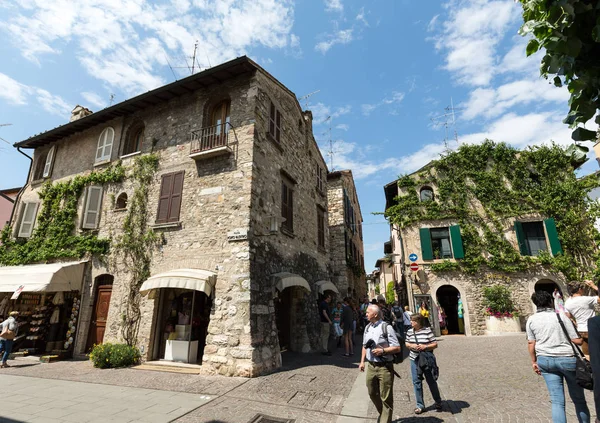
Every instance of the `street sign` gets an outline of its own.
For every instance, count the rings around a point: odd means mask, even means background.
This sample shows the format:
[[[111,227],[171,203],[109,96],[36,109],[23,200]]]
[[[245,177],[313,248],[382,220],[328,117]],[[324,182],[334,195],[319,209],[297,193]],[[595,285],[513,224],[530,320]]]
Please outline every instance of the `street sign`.
[[[18,298],[19,296],[22,291],[23,291],[24,287],[23,285],[22,285],[17,288],[17,289],[13,294],[10,299],[13,300],[19,299]]]
[[[409,255],[409,260],[412,262],[416,262],[418,260],[418,256],[414,253],[413,253]]]
[[[410,265],[410,269],[415,272],[419,270],[419,265],[416,263],[411,263]]]

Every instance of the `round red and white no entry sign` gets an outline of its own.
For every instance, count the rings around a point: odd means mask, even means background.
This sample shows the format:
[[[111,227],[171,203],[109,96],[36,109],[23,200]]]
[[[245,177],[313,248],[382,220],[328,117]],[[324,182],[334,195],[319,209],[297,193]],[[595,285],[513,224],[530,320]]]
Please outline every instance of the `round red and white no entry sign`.
[[[411,263],[410,265],[410,269],[415,272],[419,270],[419,265],[416,263]]]

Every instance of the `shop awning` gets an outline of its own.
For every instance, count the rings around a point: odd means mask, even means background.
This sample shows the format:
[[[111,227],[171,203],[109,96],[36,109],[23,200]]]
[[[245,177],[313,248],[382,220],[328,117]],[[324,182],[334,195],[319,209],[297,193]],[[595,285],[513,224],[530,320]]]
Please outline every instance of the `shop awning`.
[[[291,273],[286,272],[282,272],[271,275],[275,280],[276,285],[275,286],[280,292],[289,287],[294,286],[299,286],[304,288],[310,292],[311,291],[310,287],[308,283],[305,279],[298,275]]]
[[[152,276],[143,283],[140,289],[141,292],[161,288],[177,288],[201,291],[210,296],[214,289],[216,282],[216,273],[210,271],[199,269],[177,269]]]
[[[46,292],[77,291],[81,290],[85,263],[84,261],[58,263],[0,267],[0,292],[15,292],[20,286],[24,287],[22,292]]]
[[[324,280],[320,280],[322,281],[318,281],[314,284],[318,287],[318,292],[323,295],[325,291],[329,290],[334,292],[339,295],[340,293],[337,287],[330,281]]]

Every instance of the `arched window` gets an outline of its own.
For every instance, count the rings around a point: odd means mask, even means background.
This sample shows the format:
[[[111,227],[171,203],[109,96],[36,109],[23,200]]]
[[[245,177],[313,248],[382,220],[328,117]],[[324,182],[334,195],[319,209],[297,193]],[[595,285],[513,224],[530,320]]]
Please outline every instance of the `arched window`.
[[[141,151],[141,149],[144,137],[144,125],[139,125],[134,127],[130,130],[123,149],[122,155],[126,155],[134,153]]]
[[[96,156],[95,161],[98,162],[108,160],[110,160],[114,138],[114,131],[112,127],[106,127],[102,132],[99,138],[98,143]]]
[[[122,193],[117,197],[115,205],[115,210],[122,210],[127,208],[127,205],[128,197],[126,193]]]
[[[424,202],[425,201],[433,201],[434,199],[434,193],[432,188],[428,187],[422,187],[420,191],[420,201]]]

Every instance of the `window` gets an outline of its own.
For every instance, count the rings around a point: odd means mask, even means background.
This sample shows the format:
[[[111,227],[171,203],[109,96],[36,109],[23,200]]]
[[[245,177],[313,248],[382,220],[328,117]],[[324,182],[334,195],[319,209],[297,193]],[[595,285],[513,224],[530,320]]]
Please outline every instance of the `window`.
[[[22,215],[18,233],[18,237],[29,238],[32,233],[35,221],[38,203],[25,203],[22,209]]]
[[[544,224],[541,220],[536,222],[515,222],[515,230],[517,234],[517,238],[519,243],[520,251],[522,255],[534,256],[538,255],[541,251],[547,251],[548,249],[544,228]]]
[[[318,238],[318,247],[322,248],[323,250],[325,247],[325,212],[321,207],[317,206],[317,216]]]
[[[98,227],[101,209],[101,205],[102,201],[103,191],[102,187],[98,186],[89,186],[86,191],[86,197],[83,218],[82,229],[97,229]]]
[[[270,106],[269,129],[269,134],[273,139],[279,143],[281,142],[281,114],[279,110],[277,110],[273,102],[271,102]]]
[[[141,147],[143,142],[144,136],[144,126],[138,126],[133,127],[128,136],[125,144],[123,150],[122,155],[126,155],[135,153],[141,151]]]
[[[115,204],[115,210],[123,210],[127,208],[127,205],[128,197],[126,193],[121,193],[117,198]]]
[[[211,126],[215,126],[215,135],[226,135],[229,129],[230,117],[230,101],[226,100],[221,102],[214,107],[211,116]]]
[[[420,228],[420,233],[421,251],[423,260],[444,259],[449,259],[451,258],[460,259],[464,258],[464,251],[459,225],[439,228]]]
[[[178,222],[180,217],[180,210],[182,199],[182,194],[184,175],[184,171],[167,174],[162,176],[159,201],[156,222],[157,224],[164,223]]]
[[[282,196],[281,205],[282,217],[285,219],[282,224],[282,228],[293,234],[293,189],[287,181],[282,181]]]
[[[428,187],[423,187],[420,191],[420,201],[424,202],[427,201],[433,201],[434,199],[434,193],[432,188]]]
[[[102,132],[99,138],[95,161],[95,162],[99,162],[103,161],[110,160],[114,138],[114,130],[110,127],[106,127]]]
[[[321,192],[324,192],[325,188],[326,173],[325,169],[320,166],[316,163],[316,178],[317,186],[316,184],[317,189]]]
[[[36,163],[33,180],[38,180],[49,177],[51,175],[54,156],[55,148],[53,145],[47,152],[41,153],[39,158]]]

